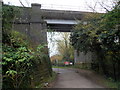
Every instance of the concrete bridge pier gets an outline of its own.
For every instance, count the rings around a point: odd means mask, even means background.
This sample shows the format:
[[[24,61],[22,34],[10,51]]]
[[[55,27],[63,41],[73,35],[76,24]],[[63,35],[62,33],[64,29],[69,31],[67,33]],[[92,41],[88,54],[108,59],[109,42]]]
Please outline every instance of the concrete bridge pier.
[[[45,21],[43,21],[41,14],[41,4],[32,4],[31,7],[32,5],[31,12],[30,27],[30,37],[32,41],[36,44],[47,44],[47,22]]]

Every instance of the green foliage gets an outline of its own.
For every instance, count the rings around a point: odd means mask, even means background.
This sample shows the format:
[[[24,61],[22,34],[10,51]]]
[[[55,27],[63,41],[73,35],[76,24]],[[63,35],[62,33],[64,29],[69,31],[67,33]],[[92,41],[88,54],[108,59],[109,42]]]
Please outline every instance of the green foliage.
[[[12,6],[4,5],[2,7],[2,26],[3,30],[11,30],[12,26],[12,20],[13,22],[15,18],[16,20],[16,14],[17,16],[20,12],[20,11],[19,7]]]
[[[64,59],[64,61],[68,61],[75,62],[73,61],[74,59],[74,50],[72,46],[70,44],[69,37],[70,33],[62,33],[62,40],[58,40],[57,43],[58,48],[57,46],[57,48],[59,52],[59,54],[62,58],[62,62]]]
[[[14,88],[19,88],[21,86],[21,82],[22,83],[24,78],[28,78],[30,74],[29,72],[30,69],[32,65],[33,54],[31,50],[27,47],[28,44],[24,41],[20,34],[21,33],[15,32],[17,31],[12,31],[12,33],[10,35],[10,40],[12,40],[6,43],[3,43],[3,57],[2,61],[3,69],[3,87],[7,87],[12,88],[10,87],[5,85],[5,82],[8,82],[6,81],[10,79],[10,81],[11,79]],[[29,74],[28,76],[25,75]],[[10,78],[8,79],[7,79],[5,78]],[[20,35],[19,37],[17,36]]]
[[[27,88],[32,87],[34,88],[35,86],[31,84],[41,83],[41,82],[43,79],[52,75],[52,70],[50,60],[48,56],[47,49],[46,47],[45,49],[45,45],[39,45],[38,47],[34,47],[34,49],[26,36],[18,32],[13,30],[13,23],[16,18],[19,13],[20,15],[20,8],[18,7],[3,5],[3,11],[2,16],[3,14],[2,22],[3,20],[2,33],[2,50],[3,48],[2,55],[2,61],[0,64],[2,64],[3,83],[3,88]]]
[[[98,57],[97,60],[92,62],[93,64],[97,64],[98,69],[102,68],[103,73],[107,76],[111,76],[114,77],[114,80],[117,80],[119,75],[120,75],[120,72],[118,71],[118,67],[120,63],[119,59],[120,59],[120,25],[119,20],[120,22],[120,8],[119,1],[112,11],[108,12],[105,14],[96,14],[98,13],[91,14],[84,19],[83,22],[86,21],[87,23],[88,24],[79,23],[81,24],[77,25],[75,29],[71,35],[71,43],[74,47],[76,49],[79,51],[87,53],[89,51],[94,52],[97,56]],[[109,70],[113,69],[112,70],[112,71]],[[109,56],[109,60],[108,58]]]
[[[34,74],[36,74],[35,71],[36,69],[40,69],[41,72],[41,68],[43,65],[46,66],[43,70],[47,70],[47,72],[45,74],[49,75],[47,76],[51,75],[52,72],[51,65],[49,58],[45,52],[45,46],[43,45],[39,45],[36,50],[30,49],[29,44],[23,35],[15,31],[12,31],[9,35],[10,41],[8,42],[3,43],[3,54],[2,63],[1,63],[3,67],[3,88],[15,88],[30,87],[30,84],[33,77],[34,80]],[[38,76],[40,72],[39,73],[37,72]],[[11,82],[8,81],[10,80]],[[40,76],[39,78],[41,78]]]
[[[76,50],[85,52],[86,53],[88,51],[95,51],[93,50],[97,49],[97,47],[99,44],[98,34],[97,34],[98,32],[97,31],[99,24],[98,20],[99,20],[101,15],[100,15],[96,13],[92,14],[90,14],[88,18],[88,16],[84,19],[86,20],[81,21],[83,22],[79,24],[75,27],[75,29],[71,35],[71,43],[74,47]],[[87,22],[87,24],[82,24],[85,22]]]

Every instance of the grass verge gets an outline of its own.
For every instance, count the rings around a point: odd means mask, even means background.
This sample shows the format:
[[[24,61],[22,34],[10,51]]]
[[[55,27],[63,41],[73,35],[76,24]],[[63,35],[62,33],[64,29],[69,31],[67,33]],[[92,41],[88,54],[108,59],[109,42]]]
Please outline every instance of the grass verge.
[[[71,66],[52,66],[52,68],[64,68],[62,69],[67,68],[65,69],[69,68],[73,68],[80,69],[85,69],[89,70],[90,68],[85,66],[79,65],[73,65]]]
[[[56,78],[57,74],[58,73],[52,72],[52,77],[47,77],[49,78],[44,79],[43,83],[42,83],[34,88],[44,88],[51,87],[50,83],[51,85],[52,81],[53,83]]]
[[[108,78],[106,79],[105,77],[104,81],[101,82],[108,88],[119,88],[118,90],[120,90],[120,89],[119,85],[120,87],[120,82],[115,82],[112,80]]]

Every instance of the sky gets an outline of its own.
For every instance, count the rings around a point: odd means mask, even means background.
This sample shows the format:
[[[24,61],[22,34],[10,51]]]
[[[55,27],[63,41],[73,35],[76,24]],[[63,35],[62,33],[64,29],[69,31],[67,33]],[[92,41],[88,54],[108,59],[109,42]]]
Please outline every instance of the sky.
[[[31,7],[31,3],[38,3],[42,5],[42,7],[40,8],[45,9],[50,9],[65,10],[80,11],[91,11],[89,12],[94,11],[91,8],[91,7],[95,9],[98,12],[105,12],[105,8],[104,10],[103,7],[101,5],[105,6],[106,8],[110,10],[113,5],[113,0],[21,0],[21,2],[25,5],[23,6],[30,7]],[[48,44],[50,51],[49,49],[50,55],[51,56],[57,54],[58,54],[57,48],[57,44],[56,40],[58,40],[62,37],[59,33],[55,32],[56,33],[49,33],[48,31],[47,36]],[[2,1],[6,4],[20,6],[22,5],[20,3],[19,0],[4,0]]]
[[[52,56],[56,54],[60,54],[59,53],[57,49],[57,40],[61,40],[62,34],[61,36],[61,32],[47,32],[47,37],[48,45],[50,56]]]
[[[31,5],[31,3],[38,3],[42,5],[42,8],[47,9],[56,9],[69,10],[84,11],[89,11],[93,10],[89,7],[93,7],[93,9],[95,5],[96,11],[100,12],[104,12],[105,11],[101,6],[99,3],[101,3],[103,5],[104,2],[104,6],[108,8],[110,8],[112,5],[112,1],[114,0],[21,0],[21,1],[25,6],[30,7]],[[20,3],[19,0],[4,0],[2,1],[6,4],[10,3],[8,4],[20,6],[22,5]]]

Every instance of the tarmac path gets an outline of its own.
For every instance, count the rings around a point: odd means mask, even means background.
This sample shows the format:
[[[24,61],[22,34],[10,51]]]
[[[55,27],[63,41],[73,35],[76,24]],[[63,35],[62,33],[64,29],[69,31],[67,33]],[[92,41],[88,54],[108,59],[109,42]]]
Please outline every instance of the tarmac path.
[[[94,82],[88,78],[84,77],[84,75],[82,75],[79,73],[74,69],[65,69],[57,68],[53,68],[53,72],[54,71],[58,73],[58,76],[55,84],[53,88],[105,88],[101,86]]]

